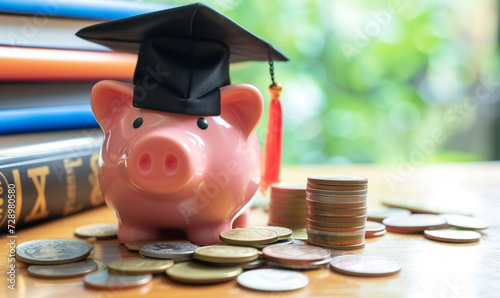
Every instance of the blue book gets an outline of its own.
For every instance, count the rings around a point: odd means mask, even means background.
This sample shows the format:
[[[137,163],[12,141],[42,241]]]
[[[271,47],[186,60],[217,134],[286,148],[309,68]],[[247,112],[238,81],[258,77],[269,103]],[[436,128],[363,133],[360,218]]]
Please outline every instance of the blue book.
[[[117,0],[86,0],[56,1],[24,0],[0,0],[0,12],[22,14],[37,15],[39,18],[43,16],[52,17],[61,17],[80,18],[95,19],[110,20],[123,18],[146,13],[165,9],[173,7],[169,5],[157,3]]]
[[[20,109],[16,109],[0,110],[0,135],[47,131],[75,129],[92,128],[100,127],[99,126],[93,115],[90,105],[86,104],[84,105],[50,106],[46,107],[40,107]]]

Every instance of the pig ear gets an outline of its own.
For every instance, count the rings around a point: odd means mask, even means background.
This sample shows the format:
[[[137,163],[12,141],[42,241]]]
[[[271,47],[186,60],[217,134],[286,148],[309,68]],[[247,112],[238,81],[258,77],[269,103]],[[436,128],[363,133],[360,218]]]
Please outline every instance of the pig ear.
[[[91,92],[91,104],[92,110],[96,119],[103,129],[110,128],[113,124],[117,123],[125,116],[132,106],[133,89],[133,85],[126,83],[108,80],[104,80],[97,83],[93,88]]]
[[[245,84],[235,84],[220,88],[221,94],[221,115],[225,120],[241,129],[244,135],[248,138],[259,122],[262,116],[263,110],[263,101],[262,96],[259,90],[253,86]]]

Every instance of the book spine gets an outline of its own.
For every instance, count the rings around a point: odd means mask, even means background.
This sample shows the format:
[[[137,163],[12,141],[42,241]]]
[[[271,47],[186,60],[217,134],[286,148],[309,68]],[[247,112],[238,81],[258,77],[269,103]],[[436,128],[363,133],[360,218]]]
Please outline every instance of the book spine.
[[[0,58],[2,56],[0,72],[0,81],[82,81],[108,79],[125,80],[132,80],[137,60],[137,55],[123,52],[107,52],[76,50],[72,50],[18,47],[0,46]]]
[[[172,5],[148,2],[136,1],[100,0],[73,0],[69,1],[53,0],[2,0],[0,3],[0,11],[11,13],[34,14],[38,15],[42,17],[46,15],[50,16],[97,19],[110,20],[122,18],[164,9],[171,8]]]
[[[5,165],[0,165],[0,233],[7,233],[85,210],[103,205],[104,199],[100,190],[98,179],[98,163],[100,146],[95,146],[52,156],[40,156],[35,159],[12,163]]]
[[[95,128],[99,126],[93,115],[90,105],[71,105],[18,109],[0,110],[0,135],[6,134],[46,131],[63,130],[83,128]]]

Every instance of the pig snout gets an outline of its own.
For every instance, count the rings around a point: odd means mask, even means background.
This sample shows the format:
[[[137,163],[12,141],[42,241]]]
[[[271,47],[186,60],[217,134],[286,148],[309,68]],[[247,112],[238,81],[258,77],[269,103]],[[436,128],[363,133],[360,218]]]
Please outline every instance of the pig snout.
[[[197,153],[200,149],[185,142],[161,135],[148,135],[139,140],[132,148],[126,162],[126,168],[131,181],[139,188],[146,191],[154,193],[170,193],[182,188],[187,184],[192,181],[198,169],[202,166],[201,155]]]

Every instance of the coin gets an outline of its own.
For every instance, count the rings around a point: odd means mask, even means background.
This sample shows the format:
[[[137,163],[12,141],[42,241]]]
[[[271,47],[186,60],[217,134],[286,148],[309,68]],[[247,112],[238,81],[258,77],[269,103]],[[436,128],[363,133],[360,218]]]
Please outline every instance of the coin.
[[[387,230],[385,228],[384,230],[377,232],[373,234],[367,236],[366,234],[365,237],[366,238],[373,238],[382,236],[386,234]]]
[[[152,274],[128,275],[123,275],[110,273],[107,271],[95,271],[84,276],[84,282],[85,286],[98,289],[107,289],[111,290],[120,289],[126,289],[140,286],[146,284],[152,280]]]
[[[257,269],[255,270],[248,271],[239,275],[237,279],[238,284],[248,289],[252,289],[262,291],[286,291],[299,289],[305,287],[309,282],[309,278],[305,275],[301,273],[288,270],[276,269]]]
[[[340,193],[336,194],[332,192],[323,194],[307,193],[306,197],[306,201],[312,201],[321,203],[340,204],[366,204],[366,193],[362,194],[342,194]]]
[[[296,240],[306,241],[307,239],[307,231],[305,228],[301,228],[299,229],[294,229],[293,228],[291,237]]]
[[[119,259],[108,263],[108,271],[111,273],[131,275],[153,273],[157,273],[162,272],[174,265],[174,261],[170,260],[154,259],[138,257],[130,257],[132,258]]]
[[[292,230],[288,228],[276,226],[263,226],[261,227],[255,227],[258,228],[263,228],[272,230],[278,233],[278,240],[284,240],[289,238],[292,234]]]
[[[50,278],[70,278],[80,276],[96,270],[98,269],[98,265],[93,261],[89,259],[72,263],[54,265],[29,265],[28,270],[29,274],[37,277]]]
[[[281,182],[277,183],[273,183],[271,186],[271,191],[280,191],[288,193],[292,192],[305,193],[306,187],[307,186],[303,183],[285,182]]]
[[[327,245],[320,243],[315,243],[314,241],[310,240],[308,240],[308,244],[329,249],[340,250],[342,251],[353,250],[361,249],[365,247],[365,243],[364,242],[360,244],[350,245]]]
[[[226,230],[221,232],[219,236],[220,240],[224,242],[229,244],[242,245],[246,245],[263,244],[270,243],[274,242],[278,240],[279,236],[278,232],[269,229],[261,228],[238,228]]]
[[[321,196],[327,197],[331,197],[330,199],[334,201],[336,201],[337,198],[354,196],[354,197],[367,194],[367,190],[356,190],[348,191],[340,190],[336,191],[332,190],[325,190],[308,188],[306,193],[306,197],[310,197],[312,195],[316,197]]]
[[[330,262],[330,258],[328,258],[323,260],[315,262],[307,263],[300,263],[282,262],[277,260],[273,260],[269,262],[268,263],[269,266],[273,266],[286,268],[290,269],[303,270],[317,269],[322,267]]]
[[[324,202],[317,201],[307,198],[306,200],[307,206],[315,208],[323,208],[338,209],[355,208],[366,207],[366,202],[356,203],[344,203]]]
[[[351,185],[364,184],[368,183],[368,179],[364,177],[353,176],[337,175],[314,175],[309,177],[308,176],[307,181],[315,184],[332,185]]]
[[[316,215],[309,212],[308,211],[308,215],[307,219],[318,221],[325,223],[360,223],[364,224],[366,220],[366,215],[357,216],[345,217],[336,217],[330,216]]]
[[[322,231],[308,230],[308,242],[311,241],[316,243],[327,244],[329,243],[333,245],[340,245],[340,243],[347,245],[359,244],[364,242],[365,236],[363,230],[359,231],[351,232],[328,232]]]
[[[314,262],[321,261],[325,259],[330,258],[331,253],[327,250],[322,248],[308,245],[303,245],[289,244],[291,245],[272,246],[264,248],[262,251],[265,257],[269,259],[283,262],[300,263],[309,263]]]
[[[360,231],[364,230],[366,226],[364,225],[356,227],[346,228],[333,228],[317,226],[307,223],[307,226],[306,226],[308,230],[322,231],[329,232],[351,232]]]
[[[327,228],[353,228],[358,227],[365,226],[365,221],[351,222],[340,222],[342,223],[334,222],[326,222],[322,221],[314,220],[307,218],[306,221],[306,225],[308,224],[316,226],[319,226]]]
[[[355,240],[340,240],[320,238],[316,238],[312,236],[308,237],[308,242],[313,243],[325,245],[341,246],[356,245],[364,244],[365,243],[365,239],[364,238]]]
[[[192,258],[194,253],[195,249],[201,247],[197,245],[191,243],[168,241],[157,242],[149,243],[142,245],[139,251],[141,255],[154,258],[165,259],[183,259]]]
[[[368,220],[376,222],[382,222],[382,220],[388,217],[399,215],[408,215],[412,213],[409,210],[405,209],[398,208],[384,207],[379,207],[377,208],[368,208],[367,213]]]
[[[424,236],[429,239],[438,241],[454,243],[467,243],[478,242],[481,236],[480,232],[464,230],[446,229],[437,229],[433,230],[424,230]]]
[[[177,264],[166,270],[167,276],[173,280],[181,282],[197,284],[206,284],[223,282],[232,280],[242,272],[242,267],[238,266],[222,267],[213,266],[196,262],[186,262]]]
[[[309,182],[307,184],[307,189],[308,191],[312,189],[321,190],[345,191],[349,191],[366,190],[367,188],[367,184],[349,185],[326,185],[316,184]]]
[[[330,268],[335,271],[344,274],[356,276],[373,277],[385,276],[395,274],[401,271],[402,267],[400,263],[394,260],[376,256],[354,255],[345,255],[332,258],[330,264]]]
[[[383,223],[388,231],[400,233],[411,233],[422,232],[426,229],[433,228],[437,228],[446,225],[447,222],[446,219],[438,215],[430,214],[413,214],[409,215],[394,216],[383,219]]]
[[[375,233],[378,237],[379,236],[381,235],[376,233],[378,233],[383,232],[386,230],[386,226],[383,224],[376,222],[370,221],[366,221],[365,236],[366,237],[374,237]]]
[[[317,216],[336,217],[346,217],[350,218],[360,216],[366,216],[367,212],[366,211],[366,207],[362,208],[335,209],[321,208],[314,208],[308,207],[306,210],[306,216],[312,218]]]
[[[258,249],[262,249],[269,246],[279,245],[283,245],[290,244],[294,243],[295,240],[291,237],[284,240],[279,240],[275,242],[267,244],[263,244],[251,245],[250,246],[255,248]]]
[[[91,248],[89,248],[88,244],[78,241],[66,239],[46,239],[42,240],[34,240],[22,243],[16,248],[16,259],[22,262],[30,264],[51,265],[70,263],[85,259],[90,253]]]
[[[195,249],[194,254],[194,258],[203,261],[214,263],[243,263],[253,261],[259,257],[259,252],[256,248],[238,246],[220,245],[209,245],[211,246],[206,246]]]
[[[444,217],[447,221],[447,225],[462,229],[471,230],[480,230],[487,229],[489,224],[485,221],[481,219],[473,217],[460,215],[450,214],[440,214],[440,216]]]
[[[255,269],[256,268],[261,267],[267,264],[267,260],[263,258],[259,258],[255,260],[247,263],[246,263],[239,265],[241,266],[243,270]]]
[[[158,239],[154,240],[147,240],[124,243],[128,250],[133,251],[139,251],[141,246],[145,244],[153,243],[158,242],[165,242],[169,241],[178,242],[191,243],[190,241],[182,239],[170,240],[161,239]]]
[[[92,258],[94,257],[91,257],[87,258],[93,261],[97,264],[97,270],[100,271],[107,270],[107,263],[105,261],[98,259]]]
[[[113,223],[103,223],[99,224],[91,224],[79,227],[75,230],[75,234],[77,237],[86,238],[94,237],[99,240],[112,239],[117,237],[118,229],[118,225]]]

